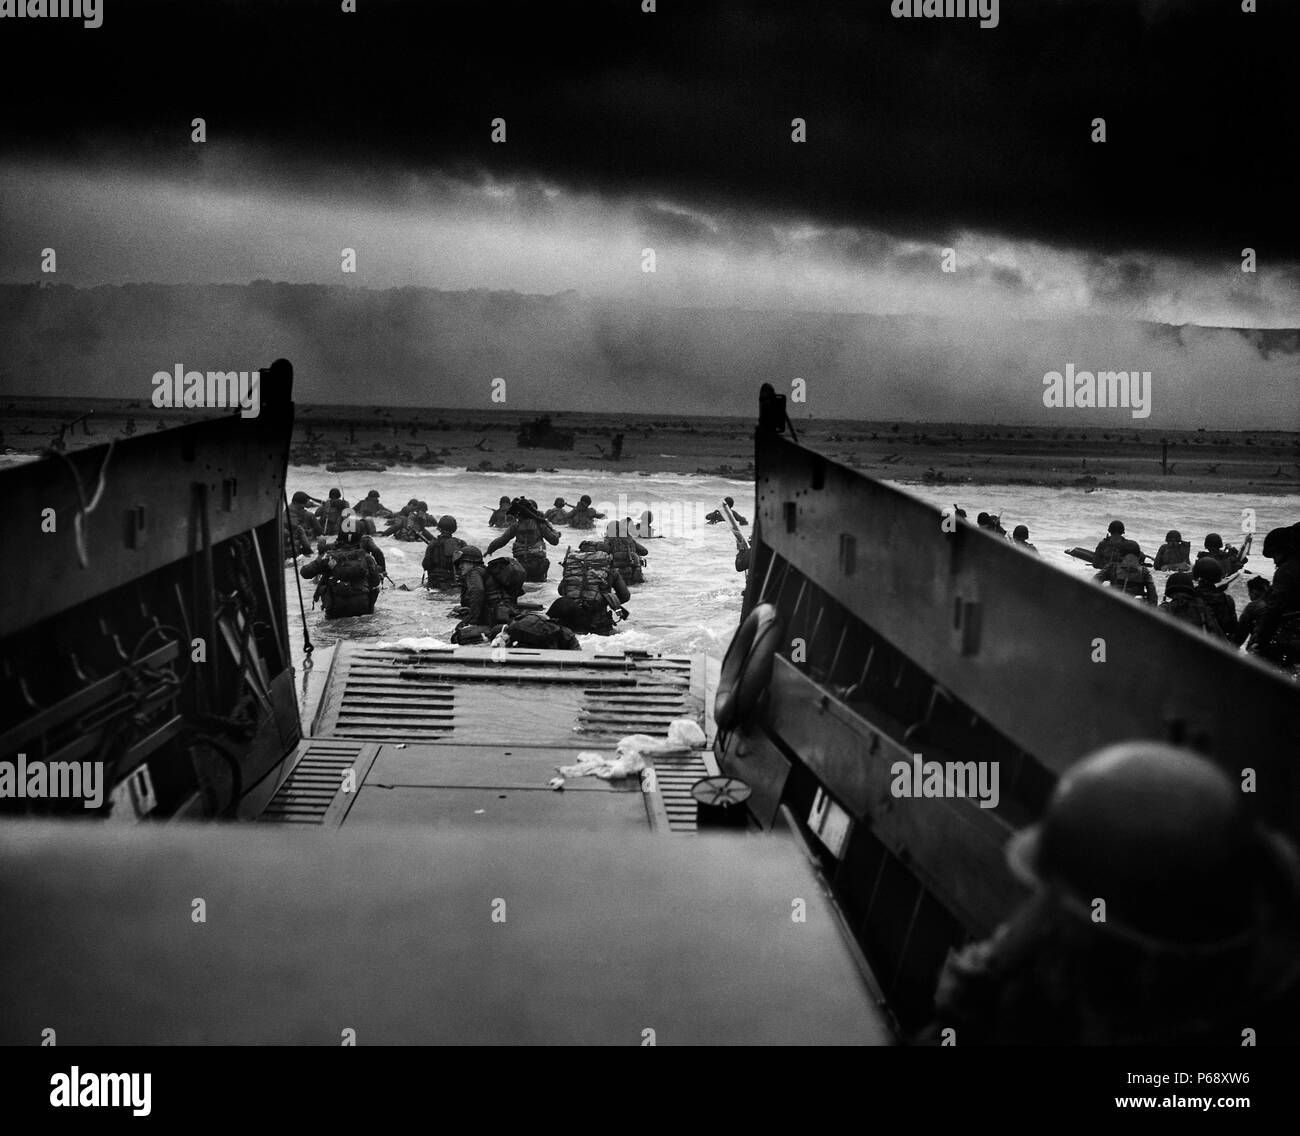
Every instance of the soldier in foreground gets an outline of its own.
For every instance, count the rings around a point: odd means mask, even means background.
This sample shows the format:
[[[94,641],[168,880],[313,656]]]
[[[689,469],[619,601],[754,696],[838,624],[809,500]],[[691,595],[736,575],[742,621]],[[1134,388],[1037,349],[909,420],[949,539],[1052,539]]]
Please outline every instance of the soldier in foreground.
[[[1241,642],[1234,600],[1217,586],[1225,574],[1218,560],[1207,558],[1198,559],[1191,572],[1195,584],[1197,594],[1214,618],[1221,634],[1234,644]]]
[[[319,578],[316,596],[321,601],[326,619],[372,613],[382,582],[382,575],[374,557],[362,546],[363,536],[356,529],[356,518],[349,516],[341,520],[342,529],[334,546],[323,550],[320,556],[301,569],[301,576],[306,579]]]
[[[1124,554],[1121,560],[1109,564],[1098,573],[1095,579],[1127,595],[1138,598],[1152,605],[1157,604],[1159,599],[1151,572],[1141,564],[1138,554],[1130,552]]]
[[[1257,619],[1250,649],[1278,665],[1293,666],[1300,664],[1300,523],[1284,528],[1276,528],[1268,533],[1263,544],[1263,555],[1273,559],[1276,568],[1269,591]]]
[[[474,546],[465,546],[455,555],[455,562],[461,585],[460,622],[450,637],[454,643],[476,643],[489,641],[500,626],[511,623],[516,614],[512,599],[485,567],[481,550]]]
[[[1218,636],[1221,632],[1217,619],[1205,604],[1202,596],[1198,593],[1191,573],[1180,571],[1171,574],[1165,583],[1165,597],[1159,608],[1162,613],[1188,623],[1209,635]]]
[[[1107,747],[1076,765],[1060,780],[1040,823],[1018,834],[1007,847],[1008,864],[1035,892],[990,938],[950,955],[938,980],[936,1020],[919,1041],[941,1041],[946,1027],[955,1030],[955,1044],[1242,1044],[1243,1029],[1253,1029],[1262,1044],[1293,1044],[1300,1039],[1300,881],[1295,850],[1284,838],[1251,822],[1239,787],[1219,767],[1191,751],[1153,742],[1134,742]]]
[[[615,614],[627,619],[627,611],[621,605],[630,599],[630,591],[613,564],[609,553],[598,549],[569,552],[564,559],[558,597],[547,612],[548,616],[579,634],[613,634]]]
[[[1247,581],[1248,600],[1239,617],[1238,626],[1240,641],[1248,644],[1252,638],[1259,618],[1263,613],[1270,590],[1270,583],[1261,577],[1255,576]]]

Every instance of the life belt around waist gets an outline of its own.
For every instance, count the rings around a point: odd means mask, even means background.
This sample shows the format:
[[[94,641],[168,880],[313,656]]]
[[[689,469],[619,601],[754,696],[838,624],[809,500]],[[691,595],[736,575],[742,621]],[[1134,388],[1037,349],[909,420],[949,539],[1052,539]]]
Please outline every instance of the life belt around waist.
[[[773,662],[782,631],[780,617],[772,604],[760,604],[753,609],[742,623],[725,656],[715,698],[714,718],[720,729],[732,729],[750,716],[770,682]]]

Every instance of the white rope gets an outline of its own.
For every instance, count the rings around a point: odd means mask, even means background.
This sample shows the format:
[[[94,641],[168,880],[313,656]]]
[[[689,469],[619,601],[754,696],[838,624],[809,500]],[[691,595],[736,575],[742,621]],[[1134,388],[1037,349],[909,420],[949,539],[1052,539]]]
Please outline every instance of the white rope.
[[[108,443],[108,448],[100,467],[95,493],[90,501],[86,501],[82,482],[75,464],[63,453],[58,454],[68,466],[72,474],[78,497],[79,507],[74,519],[74,536],[77,554],[81,566],[85,568],[89,567],[84,537],[83,519],[96,509],[106,488],[106,471],[116,442],[115,438]]]

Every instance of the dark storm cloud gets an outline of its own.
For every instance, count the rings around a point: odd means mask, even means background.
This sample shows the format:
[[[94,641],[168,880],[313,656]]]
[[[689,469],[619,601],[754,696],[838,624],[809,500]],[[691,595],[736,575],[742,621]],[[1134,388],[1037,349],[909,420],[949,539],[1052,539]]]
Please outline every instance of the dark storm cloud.
[[[892,19],[888,0],[826,0],[805,6],[771,0],[660,0],[655,15],[642,14],[638,0],[442,0],[434,5],[365,0],[356,16],[320,0],[237,3],[142,0],[108,6],[103,27],[92,31],[13,21],[0,45],[0,77],[12,147],[29,154],[94,161],[113,151],[150,170],[180,173],[203,161],[189,141],[190,118],[204,115],[211,138],[270,147],[278,153],[277,188],[320,187],[339,171],[366,180],[373,199],[402,192],[409,179],[437,169],[459,178],[479,176],[694,203],[705,213],[736,207],[935,240],[938,233],[969,229],[1099,250],[1144,249],[1232,256],[1248,242],[1282,262],[1300,255],[1300,237],[1290,221],[1297,185],[1281,153],[1296,134],[1291,55],[1298,4],[1276,2],[1249,16],[1236,3],[1081,0],[1003,1],[998,27],[982,31],[975,21]],[[497,115],[508,120],[507,144],[489,142],[489,122]],[[1093,117],[1107,119],[1107,143],[1087,142]],[[808,142],[789,141],[795,116],[808,120]]]

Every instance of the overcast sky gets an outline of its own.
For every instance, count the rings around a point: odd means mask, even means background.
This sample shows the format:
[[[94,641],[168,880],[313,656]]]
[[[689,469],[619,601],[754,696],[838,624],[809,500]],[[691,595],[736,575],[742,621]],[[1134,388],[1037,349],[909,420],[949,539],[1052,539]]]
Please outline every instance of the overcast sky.
[[[0,166],[0,282],[38,280],[41,248],[58,249],[58,283],[291,281],[376,288],[507,289],[660,305],[933,316],[976,322],[1045,319],[1086,327],[1103,318],[1258,328],[1300,327],[1300,227],[1296,227],[1294,36],[1297,4],[1267,4],[1253,17],[1217,0],[1003,0],[996,29],[959,19],[893,19],[889,0],[810,4],[660,0],[651,15],[635,0],[409,4],[362,0],[353,16],[329,0],[261,0],[258,4],[107,2],[101,29],[54,21],[5,21],[0,73],[9,133]],[[357,274],[340,273],[341,248],[357,249]],[[191,118],[206,118],[208,142],[190,142]],[[1256,249],[1258,272],[1240,272],[1242,248]],[[1106,118],[1107,142],[1089,141],[1095,117]],[[791,142],[793,118],[806,120],[807,142]],[[506,119],[506,143],[489,140],[496,117]],[[943,249],[955,249],[956,273],[941,272]],[[656,252],[655,274],[641,271],[645,247]]]

